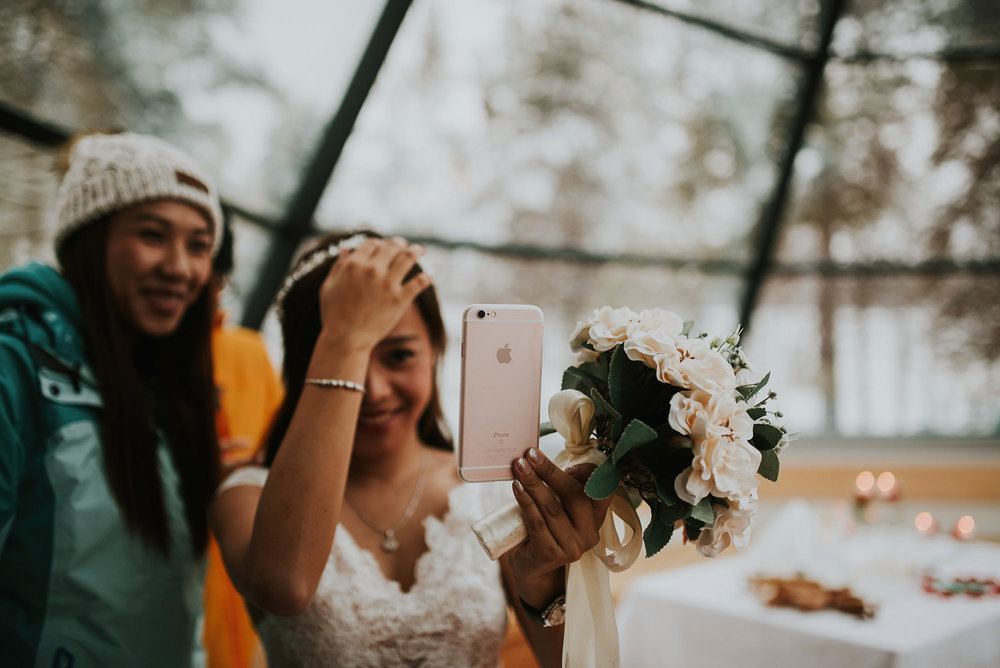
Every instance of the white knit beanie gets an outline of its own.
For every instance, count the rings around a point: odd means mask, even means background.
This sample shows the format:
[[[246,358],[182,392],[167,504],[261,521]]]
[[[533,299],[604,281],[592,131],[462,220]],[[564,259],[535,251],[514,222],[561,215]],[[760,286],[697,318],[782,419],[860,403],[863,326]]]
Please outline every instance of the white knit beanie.
[[[201,209],[208,216],[213,232],[213,256],[218,249],[222,234],[222,213],[217,193],[206,173],[191,157],[165,141],[152,136],[130,133],[109,135],[97,134],[83,136],[73,146],[69,155],[69,166],[58,190],[55,210],[57,231],[55,245],[57,251],[73,231],[103,216],[142,202],[164,199],[181,201]]]

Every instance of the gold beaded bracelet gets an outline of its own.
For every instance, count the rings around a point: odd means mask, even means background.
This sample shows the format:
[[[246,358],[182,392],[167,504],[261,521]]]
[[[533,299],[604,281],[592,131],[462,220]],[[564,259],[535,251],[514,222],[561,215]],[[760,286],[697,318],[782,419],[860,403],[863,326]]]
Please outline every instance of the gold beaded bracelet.
[[[366,387],[362,384],[347,380],[322,378],[306,378],[304,383],[327,388],[341,388],[364,393]]]

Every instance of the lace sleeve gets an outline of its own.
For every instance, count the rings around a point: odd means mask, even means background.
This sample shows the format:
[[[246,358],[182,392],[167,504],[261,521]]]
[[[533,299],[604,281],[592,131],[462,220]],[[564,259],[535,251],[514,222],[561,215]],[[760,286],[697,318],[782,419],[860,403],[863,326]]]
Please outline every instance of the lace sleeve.
[[[248,486],[263,487],[266,481],[269,470],[261,466],[249,465],[237,469],[228,475],[225,479],[218,487],[216,491],[216,496],[221,495],[225,491],[231,488],[239,486]]]

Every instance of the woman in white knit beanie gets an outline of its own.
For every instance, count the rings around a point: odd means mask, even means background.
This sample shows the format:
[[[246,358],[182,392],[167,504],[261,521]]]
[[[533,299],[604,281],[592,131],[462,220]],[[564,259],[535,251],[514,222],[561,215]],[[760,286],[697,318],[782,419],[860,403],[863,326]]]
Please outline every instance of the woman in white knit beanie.
[[[210,333],[212,310],[206,287],[222,218],[217,192],[202,167],[178,149],[156,137],[128,134],[82,136],[70,146],[55,206],[59,268],[32,263],[0,275],[0,645],[8,665],[104,665],[185,666],[199,663],[198,633],[204,553],[208,536],[205,512],[218,478]]]

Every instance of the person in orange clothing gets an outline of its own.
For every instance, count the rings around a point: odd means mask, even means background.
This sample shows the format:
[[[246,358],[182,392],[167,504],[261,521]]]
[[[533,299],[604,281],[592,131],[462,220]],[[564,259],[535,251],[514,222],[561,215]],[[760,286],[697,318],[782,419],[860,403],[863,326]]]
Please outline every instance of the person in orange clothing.
[[[218,305],[219,295],[233,266],[233,243],[231,230],[227,220],[223,226],[223,234],[220,249],[214,261],[210,287],[216,299],[216,315],[211,339],[217,393],[216,424],[224,468],[230,468],[253,460],[273,412],[280,402],[283,394],[278,378],[259,333],[250,329],[225,324],[225,314]],[[258,638],[240,595],[233,586],[225,571],[217,543],[213,538],[209,544],[204,593],[204,616],[203,641],[209,668],[247,668],[266,664]]]

